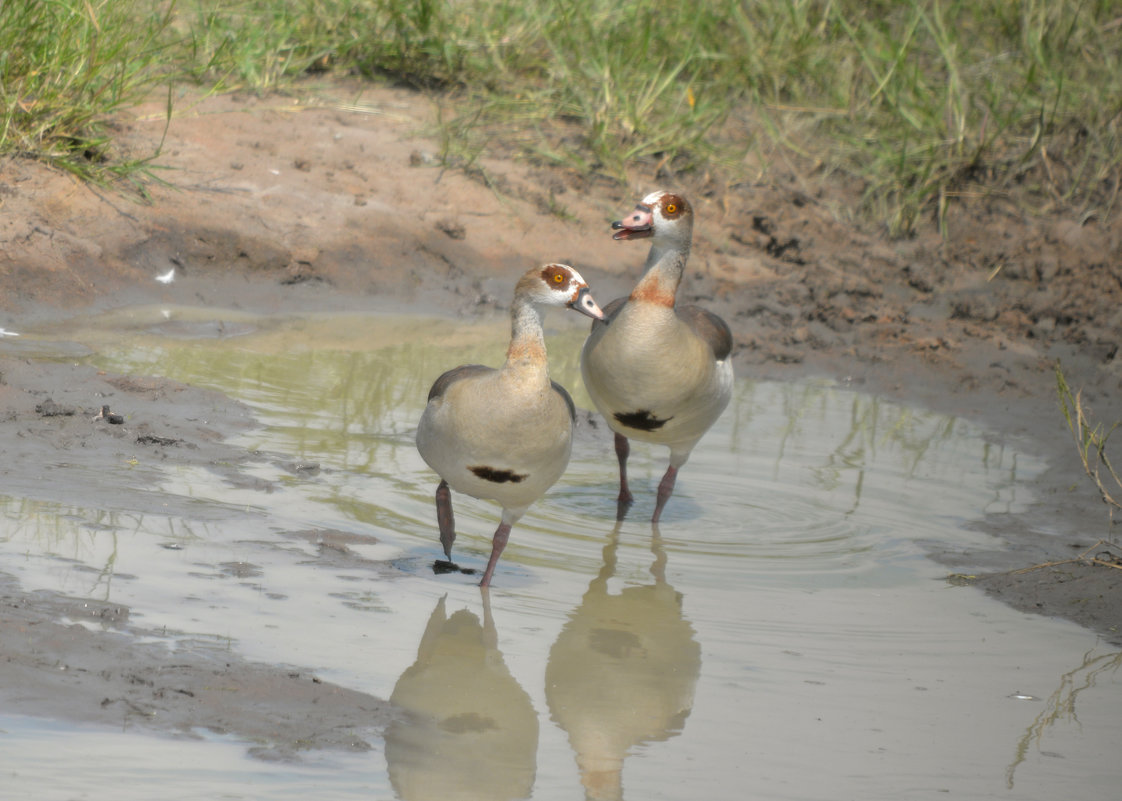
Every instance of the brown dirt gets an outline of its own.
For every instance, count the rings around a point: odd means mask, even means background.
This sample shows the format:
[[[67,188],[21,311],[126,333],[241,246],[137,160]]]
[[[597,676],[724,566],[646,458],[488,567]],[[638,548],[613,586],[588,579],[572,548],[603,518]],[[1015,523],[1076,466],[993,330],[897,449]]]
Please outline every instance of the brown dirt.
[[[692,198],[697,220],[694,252],[680,298],[703,303],[726,318],[734,331],[737,374],[777,380],[829,375],[849,385],[981,422],[1017,447],[1047,457],[1050,467],[1032,486],[1037,501],[1025,514],[989,516],[978,523],[1006,545],[998,552],[962,553],[934,550],[932,555],[1017,608],[1069,618],[1122,643],[1122,570],[1077,561],[1017,574],[1015,568],[1069,559],[1110,533],[1107,510],[1081,469],[1057,402],[1053,369],[1058,360],[1098,421],[1122,421],[1122,227],[1118,218],[1060,213],[1036,218],[1020,211],[1015,196],[980,199],[952,207],[946,239],[932,227],[909,240],[891,241],[844,219],[854,202],[843,190],[795,173],[763,184],[731,184],[710,176],[634,175],[633,188],[513,161],[483,161],[472,174],[438,167],[437,145],[423,135],[434,114],[426,98],[401,90],[339,86],[310,103],[277,96],[181,97],[159,162],[171,186],[151,186],[149,203],[91,187],[29,161],[0,161],[0,328],[64,323],[75,313],[159,300],[266,311],[333,309],[412,309],[470,315],[502,305],[512,279],[534,263],[563,260],[579,267],[601,297],[615,297],[636,280],[643,254],[611,241],[607,225],[650,189],[672,187]],[[381,702],[286,669],[186,654],[171,667],[124,636],[58,623],[73,599],[23,594],[12,580],[0,583],[0,700],[23,699],[18,711],[87,709],[88,720],[159,708],[164,725],[235,730],[284,754],[313,738],[313,745],[362,743],[361,724],[346,708],[385,714]],[[166,459],[224,463],[234,477],[244,456],[223,443],[226,434],[253,423],[245,409],[225,398],[162,380],[108,376],[70,365],[34,361],[17,340],[6,339],[0,361],[0,437],[5,444],[6,495],[87,494],[123,509],[146,501],[94,468],[100,456],[156,447]],[[148,439],[121,435],[81,403],[98,392],[144,408]],[[135,156],[151,154],[165,127],[159,103],[118,121],[121,147]],[[305,701],[334,719],[337,740],[316,742],[309,732],[277,733]],[[237,688],[216,705],[207,699],[205,676],[216,674]],[[30,470],[60,449],[67,451],[66,470]],[[207,409],[207,424],[185,424],[184,405]],[[108,610],[123,633],[138,633],[124,609]],[[252,688],[276,689],[271,705],[256,703]],[[168,285],[153,280],[173,267],[177,278]],[[76,414],[51,414],[48,400]]]

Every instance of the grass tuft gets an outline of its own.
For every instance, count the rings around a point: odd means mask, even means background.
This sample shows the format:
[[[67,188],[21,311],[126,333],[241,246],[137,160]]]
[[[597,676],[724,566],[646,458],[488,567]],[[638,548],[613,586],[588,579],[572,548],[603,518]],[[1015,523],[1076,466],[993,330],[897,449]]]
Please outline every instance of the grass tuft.
[[[146,98],[154,85],[164,79],[159,67],[167,52],[162,37],[169,18],[155,11],[151,2],[112,0],[74,2],[17,0],[0,4],[0,155],[35,157],[87,180],[100,182],[150,169],[149,159],[131,159],[115,154],[109,123],[111,115]]]

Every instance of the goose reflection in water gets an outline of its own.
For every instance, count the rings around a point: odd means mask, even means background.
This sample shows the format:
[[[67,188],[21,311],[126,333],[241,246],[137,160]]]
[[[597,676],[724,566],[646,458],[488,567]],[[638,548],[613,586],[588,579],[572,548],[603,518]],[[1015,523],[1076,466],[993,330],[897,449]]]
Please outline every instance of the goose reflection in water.
[[[603,551],[604,564],[553,645],[546,670],[546,695],[552,717],[566,732],[575,754],[587,800],[606,801],[622,798],[622,773],[624,757],[636,745],[668,739],[680,732],[691,709],[701,663],[700,650],[691,625],[682,615],[682,596],[665,581],[666,555],[656,526],[652,526],[651,548],[655,558],[650,570],[654,583],[623,588],[618,594],[609,594],[608,582],[615,572],[620,527],[617,523]]]
[[[404,716],[390,725],[386,733],[385,752],[391,782],[399,800],[414,801],[425,799],[499,801],[529,798],[535,777],[539,722],[529,696],[511,675],[497,646],[497,633],[490,609],[488,592],[483,589],[483,625],[476,615],[464,608],[447,617],[444,596],[438,602],[423,633],[416,661],[399,677],[390,700]]]

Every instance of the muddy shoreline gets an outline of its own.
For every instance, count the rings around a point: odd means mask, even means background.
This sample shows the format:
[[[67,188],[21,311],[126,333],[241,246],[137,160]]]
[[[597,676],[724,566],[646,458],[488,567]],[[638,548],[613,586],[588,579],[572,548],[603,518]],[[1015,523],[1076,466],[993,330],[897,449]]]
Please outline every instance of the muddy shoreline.
[[[163,463],[204,465],[236,483],[251,460],[286,456],[241,452],[226,440],[256,424],[245,407],[220,395],[158,377],[108,375],[81,364],[82,347],[63,345],[68,318],[96,311],[160,303],[266,313],[365,310],[472,316],[502,314],[510,280],[534,262],[568,260],[593,282],[599,298],[615,297],[635,281],[644,253],[611,241],[606,223],[634,202],[633,194],[598,180],[507,162],[485,163],[491,190],[475,176],[433,166],[434,145],[419,134],[432,114],[424,99],[405,92],[370,88],[363,101],[379,114],[357,114],[332,106],[330,91],[301,106],[288,98],[221,97],[193,102],[171,127],[166,155],[177,188],[156,187],[147,204],[85,186],[29,162],[1,162],[0,328],[29,334],[0,341],[0,438],[5,444],[4,495],[138,511],[176,498],[149,492]],[[1067,561],[1111,533],[1107,509],[1082,471],[1056,399],[1054,371],[1057,360],[1100,421],[1122,420],[1120,228],[1107,219],[1072,223],[1072,213],[1030,218],[1002,199],[953,216],[948,241],[932,231],[907,242],[887,242],[843,219],[838,188],[811,186],[806,175],[736,187],[705,176],[636,176],[637,191],[673,184],[693,197],[698,219],[694,254],[680,296],[720,312],[734,329],[737,375],[784,381],[820,375],[846,386],[980,422],[1000,441],[1045,458],[1049,466],[1028,488],[1036,500],[1025,514],[987,516],[976,524],[1003,544],[985,553],[932,549],[933,559],[1017,609],[1072,620],[1122,645],[1122,570]],[[393,714],[381,699],[319,681],[305,668],[247,663],[233,654],[138,645],[154,633],[129,620],[129,610],[23,590],[0,568],[0,697],[11,712],[183,732],[195,729],[230,732],[257,744],[260,756],[290,758],[304,748],[366,748]],[[163,129],[153,107],[123,121],[126,145],[142,152]],[[123,477],[108,468],[135,459],[143,466]],[[104,405],[125,418],[119,425],[100,413]],[[1012,571],[1047,562],[1066,562],[1024,573]]]

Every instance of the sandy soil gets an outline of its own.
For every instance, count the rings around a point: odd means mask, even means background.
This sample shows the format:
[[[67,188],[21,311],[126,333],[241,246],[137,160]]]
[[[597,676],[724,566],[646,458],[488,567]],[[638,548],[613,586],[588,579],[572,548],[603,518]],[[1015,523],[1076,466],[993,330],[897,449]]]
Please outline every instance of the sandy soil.
[[[981,422],[1018,447],[1047,457],[1050,467],[1031,487],[1039,501],[1024,514],[989,517],[978,523],[1005,545],[989,553],[958,553],[933,546],[933,558],[1019,609],[1067,617],[1122,644],[1122,570],[1070,559],[1110,533],[1107,508],[1083,473],[1058,406],[1053,369],[1057,359],[1097,420],[1122,421],[1122,227],[1117,216],[1026,215],[1011,196],[954,207],[946,240],[933,228],[907,241],[890,241],[841,218],[855,199],[810,175],[788,174],[757,184],[729,184],[711,176],[635,175],[632,187],[512,161],[484,161],[473,174],[440,169],[428,131],[434,110],[426,99],[402,90],[337,85],[301,102],[285,97],[181,97],[159,161],[171,186],[152,186],[150,203],[84,185],[29,161],[0,161],[0,328],[59,325],[76,313],[158,301],[252,310],[409,309],[475,316],[504,305],[512,279],[534,263],[567,260],[583,272],[600,298],[614,298],[635,282],[645,252],[610,240],[609,224],[652,188],[675,188],[696,206],[695,249],[680,297],[707,305],[731,323],[738,374],[785,380],[814,375]],[[0,572],[0,703],[9,711],[170,728],[227,730],[264,743],[262,753],[285,757],[299,747],[363,747],[370,725],[388,720],[386,703],[281,666],[247,664],[224,652],[165,653],[136,644],[137,627],[122,607],[91,608],[86,601],[23,591]],[[223,465],[234,480],[246,455],[225,444],[226,436],[254,422],[246,409],[221,396],[157,378],[104,375],[83,367],[33,360],[34,348],[5,337],[0,354],[0,473],[4,495],[60,499],[139,510],[151,499],[96,467],[131,452],[158,452],[164,459]],[[123,151],[150,155],[164,130],[161,102],[118,121]],[[97,412],[104,403],[129,412],[130,426],[115,425]],[[98,634],[72,622],[86,614],[112,629]],[[1014,570],[1049,561],[1065,563],[1021,573]],[[216,700],[214,674],[228,691]],[[154,280],[174,268],[173,283]]]

